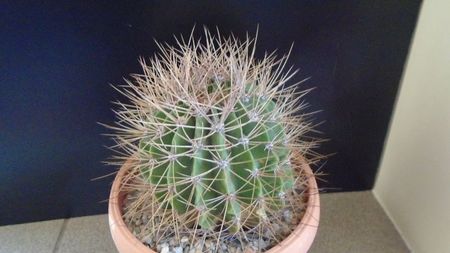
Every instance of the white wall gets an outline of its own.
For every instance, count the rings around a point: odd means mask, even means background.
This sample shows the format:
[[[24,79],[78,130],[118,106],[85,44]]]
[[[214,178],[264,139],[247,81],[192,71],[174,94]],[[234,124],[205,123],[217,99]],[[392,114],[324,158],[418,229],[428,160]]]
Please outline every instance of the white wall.
[[[377,198],[397,227],[412,251],[419,253],[450,252],[450,0],[429,0],[424,1],[415,33],[407,64],[405,69],[400,91],[385,148],[374,191]]]

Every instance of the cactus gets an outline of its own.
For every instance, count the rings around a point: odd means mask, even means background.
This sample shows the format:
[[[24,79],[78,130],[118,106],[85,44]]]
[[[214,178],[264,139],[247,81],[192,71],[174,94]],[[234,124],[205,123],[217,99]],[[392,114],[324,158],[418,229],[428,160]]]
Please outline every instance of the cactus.
[[[149,212],[151,217],[147,232],[152,236],[163,236],[177,230],[195,234],[199,230],[205,237],[219,239],[228,236],[243,238],[259,231],[270,231],[270,225],[280,219],[280,212],[288,206],[294,205],[304,196],[294,191],[295,185],[302,185],[305,181],[291,161],[295,161],[294,153],[303,157],[312,157],[316,155],[312,150],[318,142],[307,136],[312,127],[307,114],[300,113],[307,105],[300,100],[308,91],[297,91],[297,85],[287,86],[287,82],[297,71],[283,71],[288,55],[279,59],[273,54],[266,55],[262,60],[255,60],[254,40],[248,38],[243,43],[233,37],[223,38],[219,34],[215,37],[205,28],[205,42],[194,40],[192,35],[187,42],[177,39],[178,47],[163,46],[158,44],[162,52],[147,63],[144,59],[140,60],[144,73],[132,75],[133,80],[126,80],[127,85],[116,89],[129,99],[129,103],[118,102],[120,109],[116,111],[118,121],[116,126],[110,126],[115,132],[113,138],[117,144],[112,148],[118,152],[114,160],[121,164],[125,161],[131,163],[131,175],[124,180],[123,185],[136,189],[145,190],[125,216],[139,212]]]
[[[212,105],[202,107],[188,100],[182,101],[172,108],[163,108],[149,115],[148,120],[159,131],[140,141],[140,152],[145,160],[147,156],[152,159],[152,165],[143,165],[141,169],[143,178],[156,187],[155,192],[159,192],[158,201],[176,210],[179,215],[196,209],[198,213],[198,224],[205,229],[211,229],[223,219],[223,223],[233,231],[239,231],[243,223],[251,224],[267,217],[265,209],[269,207],[273,209],[282,207],[285,191],[293,187],[293,174],[287,158],[289,152],[286,146],[286,134],[283,124],[277,121],[277,104],[271,98],[257,93],[251,84],[241,87],[233,85],[232,80],[215,78],[206,84],[203,91],[199,91],[196,95],[200,97],[206,96],[220,98]],[[223,100],[233,95],[237,98],[230,101]],[[238,88],[247,88],[245,92],[236,90]],[[244,214],[242,210],[251,210]]]

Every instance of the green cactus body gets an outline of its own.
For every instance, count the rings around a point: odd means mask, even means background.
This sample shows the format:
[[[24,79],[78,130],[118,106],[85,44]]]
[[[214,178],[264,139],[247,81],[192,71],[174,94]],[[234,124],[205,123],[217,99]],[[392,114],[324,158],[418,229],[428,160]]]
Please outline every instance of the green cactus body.
[[[278,210],[284,206],[284,193],[293,187],[294,181],[293,172],[288,160],[289,150],[286,146],[286,135],[283,124],[277,121],[275,116],[279,114],[277,104],[273,99],[261,97],[251,89],[247,89],[246,93],[236,100],[231,110],[226,110],[224,104],[219,103],[201,113],[196,113],[192,105],[188,106],[182,103],[171,110],[158,110],[149,116],[153,126],[158,134],[142,139],[139,144],[141,151],[152,158],[153,163],[141,166],[141,174],[147,182],[155,187],[155,198],[165,207],[173,209],[180,215],[192,212],[197,213],[196,222],[202,229],[213,229],[219,225],[234,233],[245,227],[249,227],[268,217],[268,211]],[[210,86],[207,92],[211,94],[218,92],[229,92],[230,88]]]

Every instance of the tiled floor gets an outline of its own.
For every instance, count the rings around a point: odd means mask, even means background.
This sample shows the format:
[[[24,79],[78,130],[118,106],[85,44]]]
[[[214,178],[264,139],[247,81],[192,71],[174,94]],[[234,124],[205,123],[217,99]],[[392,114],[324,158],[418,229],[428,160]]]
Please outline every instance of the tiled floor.
[[[321,217],[319,231],[310,253],[395,253],[409,252],[398,233],[373,196],[371,192],[355,192],[351,193],[321,194]],[[0,227],[0,253],[117,253],[109,233],[107,215],[98,215],[64,220],[58,220]]]

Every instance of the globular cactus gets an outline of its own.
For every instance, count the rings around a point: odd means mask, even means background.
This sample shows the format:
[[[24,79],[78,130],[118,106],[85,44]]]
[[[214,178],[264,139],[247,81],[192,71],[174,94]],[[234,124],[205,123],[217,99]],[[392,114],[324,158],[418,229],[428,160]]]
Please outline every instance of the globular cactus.
[[[195,209],[198,214],[198,223],[202,228],[209,229],[214,228],[217,223],[222,223],[233,231],[238,231],[242,225],[249,225],[267,217],[266,208],[278,209],[283,206],[285,191],[292,188],[294,178],[292,169],[287,159],[289,152],[284,124],[280,121],[280,113],[272,94],[262,94],[257,91],[255,83],[237,84],[232,78],[221,74],[220,78],[211,78],[194,93],[171,107],[161,108],[147,115],[148,128],[154,130],[151,135],[140,140],[140,152],[143,159],[151,159],[151,163],[141,166],[142,175],[150,184],[155,186],[155,193],[161,204],[174,209],[180,216]]]
[[[117,102],[120,108],[116,113],[118,119],[117,126],[110,127],[115,130],[114,139],[117,144],[112,148],[119,151],[119,163],[126,161],[131,164],[130,176],[124,180],[123,186],[145,191],[126,212],[149,212],[148,236],[163,236],[178,231],[198,233],[209,238],[217,239],[228,236],[237,236],[242,239],[253,233],[272,231],[270,226],[280,218],[280,212],[288,206],[296,205],[303,196],[293,189],[306,181],[292,162],[298,156],[305,157],[316,154],[311,150],[316,144],[315,140],[306,136],[312,127],[307,115],[301,112],[307,105],[300,100],[307,91],[299,91],[296,84],[287,87],[286,83],[296,72],[290,70],[283,72],[288,56],[277,59],[274,54],[267,55],[261,60],[255,60],[254,40],[248,39],[242,42],[233,37],[224,39],[219,34],[215,37],[205,29],[205,42],[194,40],[192,35],[187,42],[180,40],[177,47],[159,45],[162,52],[148,62],[141,60],[144,73],[132,75],[133,80],[127,80],[127,84],[117,90],[130,99],[129,103]]]

